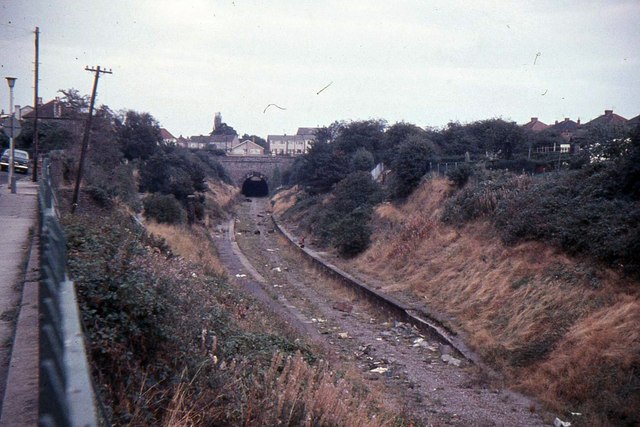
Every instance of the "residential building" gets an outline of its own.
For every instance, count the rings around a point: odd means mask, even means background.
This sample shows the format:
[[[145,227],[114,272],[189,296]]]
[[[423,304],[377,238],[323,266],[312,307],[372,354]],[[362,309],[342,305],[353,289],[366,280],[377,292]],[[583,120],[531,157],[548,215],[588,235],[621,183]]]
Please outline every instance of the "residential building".
[[[628,120],[623,117],[619,115],[614,113],[613,110],[604,110],[604,114],[586,123],[584,126],[623,126],[627,124]]]
[[[316,140],[315,134],[318,128],[298,128],[296,135],[269,135],[267,139],[269,150],[272,155],[287,155],[294,156],[307,153],[311,146]]]
[[[544,130],[548,128],[549,126],[538,119],[538,117],[532,117],[530,121],[522,126],[523,129],[529,130],[533,132],[539,132]]]
[[[239,139],[237,135],[213,135],[209,137],[208,144],[209,147],[224,151],[225,152],[231,152],[232,148],[240,143]]]
[[[250,140],[245,140],[236,145],[230,150],[229,155],[244,156],[253,156],[264,155],[264,148],[261,146]]]
[[[561,137],[567,141],[570,141],[573,136],[580,126],[580,118],[576,121],[570,120],[570,118],[566,118],[560,122],[556,121],[554,125],[550,125],[548,129],[559,133]]]
[[[59,119],[63,118],[64,112],[64,107],[59,97],[57,97],[52,100],[42,105],[42,100],[40,97],[38,100],[38,119],[46,120],[51,119]],[[22,119],[35,119],[35,110],[30,107],[24,107],[25,109],[30,108],[31,110],[22,114]]]
[[[186,148],[193,149],[206,149],[209,145],[210,137],[206,135],[199,135],[197,136],[191,136],[186,140],[186,144],[182,145]]]
[[[177,142],[177,138],[174,137],[168,130],[164,128],[160,128],[160,132],[162,140],[163,143],[169,145],[175,145]]]

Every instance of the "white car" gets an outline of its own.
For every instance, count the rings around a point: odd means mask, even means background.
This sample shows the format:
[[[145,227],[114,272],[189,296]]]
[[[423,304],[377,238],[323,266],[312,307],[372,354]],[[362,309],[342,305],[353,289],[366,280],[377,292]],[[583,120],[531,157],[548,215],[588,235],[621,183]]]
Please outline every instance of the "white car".
[[[29,167],[29,155],[27,151],[22,150],[14,149],[14,170],[17,172],[21,172],[27,175]],[[10,149],[5,149],[0,159],[0,170],[8,170],[9,166],[10,156]]]

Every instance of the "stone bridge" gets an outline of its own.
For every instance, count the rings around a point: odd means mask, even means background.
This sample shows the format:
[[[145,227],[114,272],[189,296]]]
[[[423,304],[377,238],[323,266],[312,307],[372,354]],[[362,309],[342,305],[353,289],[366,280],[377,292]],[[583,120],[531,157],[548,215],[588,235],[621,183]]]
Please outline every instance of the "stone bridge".
[[[295,158],[286,156],[226,156],[217,158],[230,176],[235,184],[241,188],[242,194],[251,197],[263,197],[268,195],[271,190],[270,185],[273,181],[274,173],[277,169],[281,174],[293,164]]]

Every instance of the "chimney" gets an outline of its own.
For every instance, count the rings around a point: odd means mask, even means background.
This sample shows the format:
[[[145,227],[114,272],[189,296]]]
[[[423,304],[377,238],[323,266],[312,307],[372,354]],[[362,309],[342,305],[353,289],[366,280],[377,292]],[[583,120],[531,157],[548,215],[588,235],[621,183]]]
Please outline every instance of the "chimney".
[[[580,125],[580,121],[581,122],[579,117],[577,120],[577,124]]]
[[[564,121],[567,122],[571,119],[567,117],[565,117]]]
[[[42,97],[38,97],[37,100],[37,105],[40,106],[43,104],[43,100]]]
[[[557,125],[558,124],[558,120],[555,120],[555,124]]]
[[[606,116],[611,115],[613,112],[613,110],[604,110],[605,117]]]
[[[538,117],[531,117],[531,122],[536,122],[538,121]]]

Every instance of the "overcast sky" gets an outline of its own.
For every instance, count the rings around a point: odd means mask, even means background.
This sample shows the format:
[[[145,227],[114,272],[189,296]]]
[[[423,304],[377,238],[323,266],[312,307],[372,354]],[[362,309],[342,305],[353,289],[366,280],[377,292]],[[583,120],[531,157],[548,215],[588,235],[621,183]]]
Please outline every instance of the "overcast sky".
[[[40,94],[46,101],[56,96],[59,89],[73,88],[90,95],[94,75],[84,69],[86,65],[111,68],[114,74],[100,77],[97,102],[117,111],[127,109],[150,113],[176,137],[210,133],[215,112],[239,132],[259,135],[295,133],[297,127],[324,126],[336,120],[385,119],[390,125],[401,120],[423,126],[441,127],[450,121],[466,122],[497,117],[525,124],[533,115],[548,123],[568,117],[588,121],[609,108],[628,119],[640,114],[640,0],[513,1],[423,0],[368,1],[320,0],[227,1],[123,0],[0,0],[0,68],[3,76],[16,76],[15,104],[33,105],[34,28],[40,27]],[[6,111],[9,105],[7,84],[0,84],[0,107]]]

